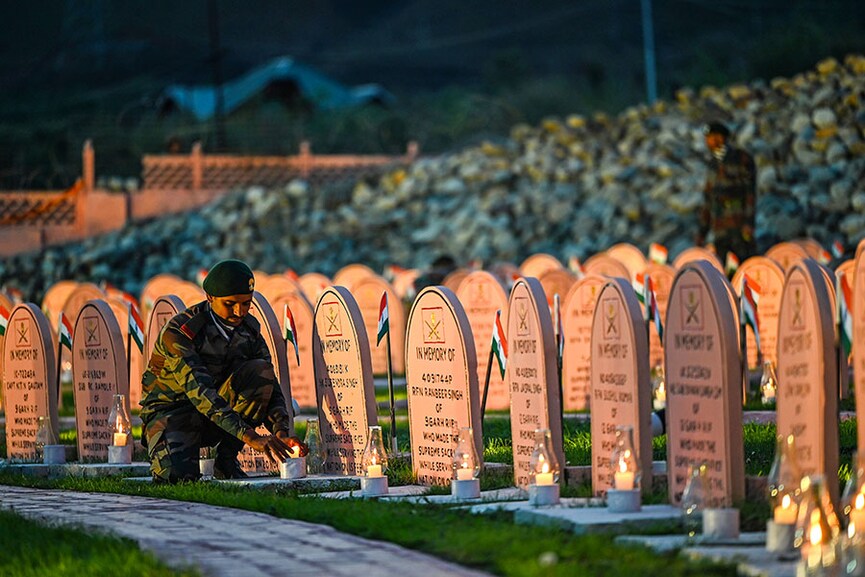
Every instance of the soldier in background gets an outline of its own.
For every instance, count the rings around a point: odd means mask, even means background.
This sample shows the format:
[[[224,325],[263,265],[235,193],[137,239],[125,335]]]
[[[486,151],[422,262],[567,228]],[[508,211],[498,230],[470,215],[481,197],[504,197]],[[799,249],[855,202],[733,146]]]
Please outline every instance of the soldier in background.
[[[302,457],[308,450],[299,439],[290,435],[292,417],[278,383],[266,344],[260,333],[260,323],[249,314],[254,286],[254,275],[246,264],[235,259],[218,262],[210,271],[202,284],[208,299],[190,307],[170,320],[160,333],[142,380],[143,388],[141,417],[144,423],[144,439],[150,456],[153,479],[157,482],[176,482],[199,479],[199,452],[201,447],[216,447],[214,474],[217,478],[245,478],[236,455],[245,444],[264,454],[276,465],[287,459],[291,448],[297,447]],[[263,423],[273,435],[259,435],[254,429]]]
[[[704,127],[705,142],[711,154],[711,160],[704,191],[704,203],[699,215],[699,229],[695,241],[697,245],[712,244],[718,257],[724,262],[728,252],[733,252],[740,262],[756,254],[755,227],[756,197],[756,171],[753,159],[748,153],[729,144],[730,131],[724,124],[714,121]]]

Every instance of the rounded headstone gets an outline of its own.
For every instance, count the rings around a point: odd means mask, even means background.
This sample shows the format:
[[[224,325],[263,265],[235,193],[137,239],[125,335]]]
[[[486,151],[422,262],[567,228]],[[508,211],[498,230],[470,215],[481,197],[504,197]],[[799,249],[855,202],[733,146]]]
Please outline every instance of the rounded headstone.
[[[368,276],[378,276],[369,266],[357,263],[347,265],[336,272],[333,277],[333,286],[343,286],[347,288],[351,291],[358,280]]]
[[[474,271],[467,276],[460,285],[457,296],[464,310],[471,328],[476,353],[477,377],[482,396],[487,374],[487,368],[491,347],[496,311],[502,311],[502,326],[507,327],[507,310],[508,298],[503,287],[497,278],[487,271]],[[509,396],[507,386],[495,361],[491,364],[486,406],[486,410],[506,410],[509,406]]]
[[[529,256],[519,265],[518,273],[525,277],[533,277],[540,278],[542,274],[550,270],[563,268],[563,264],[558,259],[551,255],[544,253],[538,253]]]
[[[455,293],[457,292],[461,283],[468,275],[471,271],[463,268],[459,268],[446,275],[441,284]]]
[[[394,374],[405,374],[405,360],[402,353],[405,348],[406,314],[402,301],[393,289],[392,285],[377,275],[370,275],[357,280],[351,291],[360,309],[363,319],[371,349],[371,355],[374,375],[387,375],[387,357],[388,351],[385,337],[376,345],[381,298],[385,291],[388,295],[389,330],[392,370]]]
[[[592,356],[591,345],[591,330],[596,302],[603,286],[609,280],[601,275],[590,274],[576,282],[562,301],[562,319],[565,338],[563,350],[562,370],[563,400],[565,410],[574,411],[590,409],[591,386],[590,369]]]
[[[35,460],[36,455],[35,442],[39,416],[47,416],[56,434],[59,430],[58,421],[56,359],[50,325],[42,311],[32,303],[18,304],[11,312],[2,346],[3,359],[2,378],[3,397],[6,405],[5,414],[6,454],[7,459]]]
[[[638,274],[643,272],[648,264],[645,256],[642,251],[632,244],[626,243],[619,243],[607,249],[606,254],[622,263],[627,268],[631,280],[635,279]]]
[[[771,247],[765,254],[766,257],[776,261],[786,271],[795,264],[804,259],[809,257],[807,251],[800,245],[794,242],[781,242]]]
[[[649,263],[643,272],[651,277],[660,314],[662,320],[666,318],[668,307],[670,291],[675,278],[676,271],[671,266],[654,263]],[[663,364],[663,345],[656,329],[652,326],[649,331],[649,359],[650,367],[655,367]]]
[[[140,296],[140,300],[142,308],[142,319],[149,319],[151,310],[158,297],[168,294],[172,294],[173,287],[183,280],[175,275],[166,273],[161,273],[150,278],[143,286]]]
[[[552,307],[554,303],[554,296],[558,294],[561,302],[568,293],[577,280],[577,276],[562,267],[557,269],[550,269],[544,272],[538,279],[541,284],[547,298],[548,305]]]
[[[592,256],[583,264],[583,268],[586,275],[593,274],[614,278],[616,277],[631,280],[630,274],[627,268],[619,261],[604,253],[600,253]]]
[[[289,371],[291,378],[291,390],[293,398],[302,409],[314,409],[316,405],[316,394],[312,347],[313,315],[313,308],[302,292],[298,291],[280,293],[267,299],[273,306],[274,311],[284,324],[285,313],[285,305],[289,307],[295,322],[300,360],[298,365],[298,356],[293,345],[286,342],[286,352]]]
[[[176,315],[186,308],[183,302],[176,295],[160,295],[151,306],[151,313],[146,322],[145,355],[145,359],[149,362],[150,357],[157,341],[159,334],[164,326]]]
[[[137,409],[141,400],[142,388],[141,378],[144,370],[144,363],[143,356],[135,342],[129,339],[129,302],[115,297],[109,297],[107,301],[114,315],[120,329],[122,341],[124,345],[124,353],[127,357],[131,356],[129,363],[130,370],[129,377],[129,400],[130,406]],[[141,327],[143,332],[147,327]]]
[[[764,361],[777,362],[777,340],[779,312],[784,283],[784,269],[775,261],[766,257],[755,256],[747,259],[743,262],[733,277],[732,284],[737,293],[741,295],[744,278],[746,274],[760,286],[760,294],[757,309],[760,325],[760,341]],[[746,342],[749,367],[759,367],[758,352],[753,331],[749,325],[746,329]]]
[[[68,280],[64,280],[56,283],[47,289],[43,297],[42,304],[42,310],[48,319],[55,335],[58,331],[59,313],[63,310],[63,306],[70,295],[78,285],[77,281]]]
[[[689,247],[677,255],[673,262],[673,268],[677,270],[692,262],[702,260],[708,261],[711,265],[723,274],[725,273],[723,264],[714,252],[702,247]]]
[[[453,447],[456,441],[455,433],[465,427],[472,427],[476,453],[482,461],[483,443],[476,357],[471,329],[465,312],[455,294],[445,287],[426,287],[417,297],[409,314],[407,333],[406,360],[406,374],[409,426],[411,442],[413,472],[421,485],[449,485],[452,478]]]
[[[308,300],[312,303],[317,303],[321,295],[332,283],[328,277],[320,273],[310,272],[300,276],[298,282]]]
[[[360,475],[364,449],[367,441],[369,426],[377,425],[377,413],[369,342],[360,310],[352,294],[345,287],[333,286],[323,292],[315,308],[315,329],[313,333],[313,349],[318,406],[322,439],[326,449],[325,472],[331,474]]]

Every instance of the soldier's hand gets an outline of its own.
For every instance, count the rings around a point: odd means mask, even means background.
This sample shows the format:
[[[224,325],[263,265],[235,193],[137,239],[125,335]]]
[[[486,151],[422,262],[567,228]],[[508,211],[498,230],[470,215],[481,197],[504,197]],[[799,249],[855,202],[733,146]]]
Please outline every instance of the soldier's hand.
[[[274,465],[278,465],[286,460],[290,456],[291,452],[289,448],[282,440],[275,436],[269,435],[260,435],[250,428],[244,433],[243,440],[249,446],[267,456]]]
[[[308,448],[298,437],[289,435],[287,432],[280,430],[275,433],[276,436],[292,450],[297,449],[298,452],[298,456],[303,457],[308,454]]]

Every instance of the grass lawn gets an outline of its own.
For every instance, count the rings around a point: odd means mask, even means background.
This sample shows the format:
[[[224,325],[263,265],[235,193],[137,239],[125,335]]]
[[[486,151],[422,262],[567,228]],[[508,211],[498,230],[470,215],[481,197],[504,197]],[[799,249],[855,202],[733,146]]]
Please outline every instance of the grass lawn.
[[[201,574],[195,570],[173,570],[157,560],[152,554],[141,551],[133,541],[106,535],[87,533],[68,527],[54,527],[26,519],[12,512],[0,510],[0,575],[7,577],[34,577],[41,576],[64,577],[112,577],[120,575],[127,577],[147,577],[174,576],[193,577]]]

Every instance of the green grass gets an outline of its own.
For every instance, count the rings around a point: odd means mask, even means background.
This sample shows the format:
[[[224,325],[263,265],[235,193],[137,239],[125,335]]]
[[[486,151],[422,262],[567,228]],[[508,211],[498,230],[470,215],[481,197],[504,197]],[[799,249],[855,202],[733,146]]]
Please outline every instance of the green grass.
[[[335,500],[312,497],[300,498],[297,492],[280,489],[265,491],[198,483],[164,486],[124,482],[116,479],[64,479],[52,481],[9,476],[0,473],[0,484],[9,484],[137,495],[206,503],[266,513],[277,517],[295,519],[332,526],[338,530],[368,538],[387,541],[435,555],[471,567],[510,577],[540,577],[574,575],[597,576],[630,576],[634,575],[671,577],[688,575],[733,576],[736,572],[733,566],[694,561],[679,557],[674,553],[658,554],[640,547],[626,547],[613,544],[609,536],[579,536],[549,528],[515,525],[510,514],[471,515],[462,510],[443,506],[357,500]]]
[[[88,533],[72,528],[51,526],[26,519],[12,512],[0,510],[0,574],[6,577],[75,577],[86,576],[91,577],[123,575],[127,577],[192,576],[201,575],[197,570],[172,570],[157,560],[152,554],[141,551],[133,541],[100,534]]]

